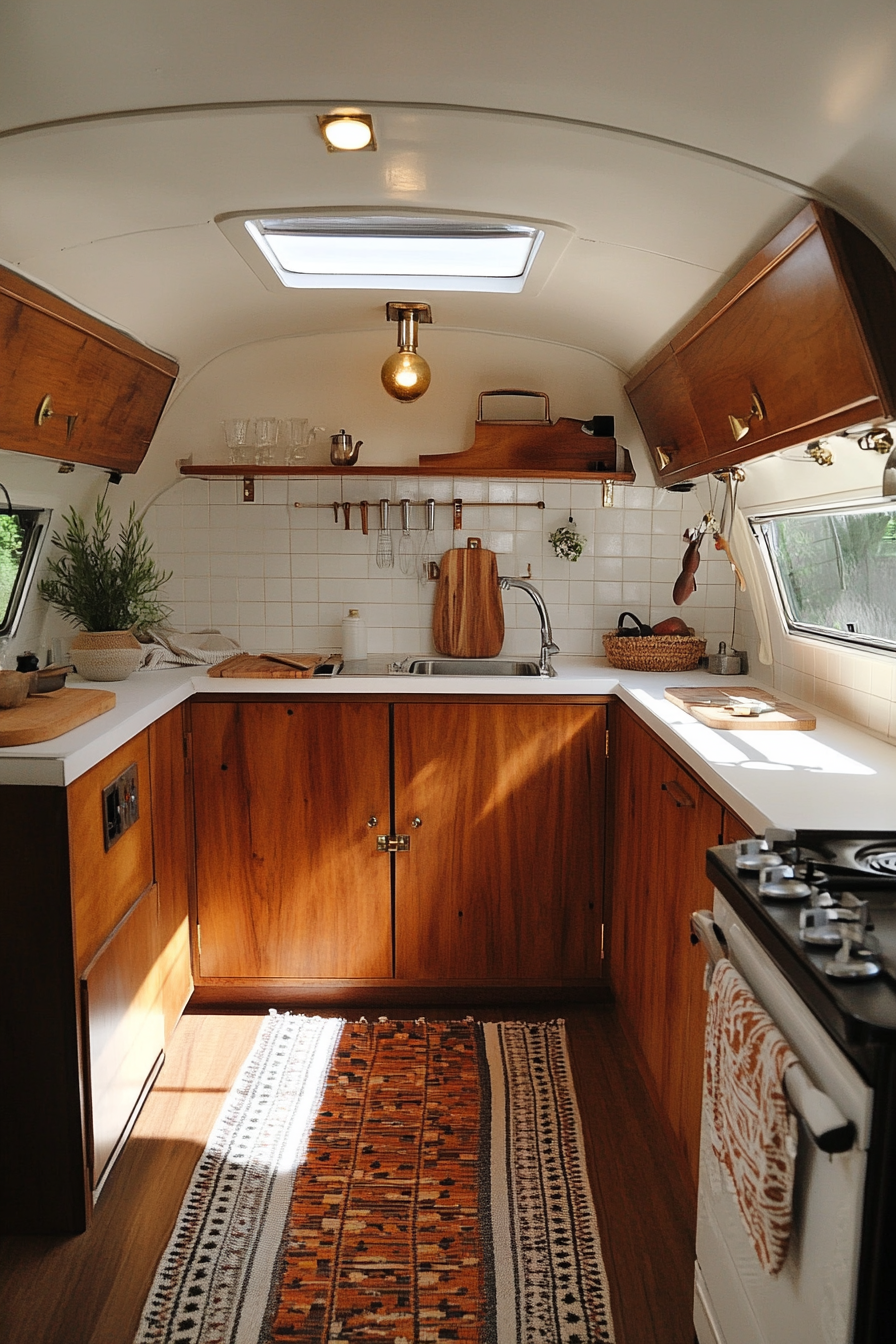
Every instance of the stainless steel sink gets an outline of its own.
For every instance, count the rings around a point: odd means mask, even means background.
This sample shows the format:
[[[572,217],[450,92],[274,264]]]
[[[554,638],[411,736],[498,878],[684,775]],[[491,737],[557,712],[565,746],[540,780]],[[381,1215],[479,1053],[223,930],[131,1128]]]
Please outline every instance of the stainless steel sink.
[[[539,675],[538,662],[497,659],[473,659],[427,658],[425,659],[412,659],[404,670],[411,675],[434,676],[505,676],[514,677]]]

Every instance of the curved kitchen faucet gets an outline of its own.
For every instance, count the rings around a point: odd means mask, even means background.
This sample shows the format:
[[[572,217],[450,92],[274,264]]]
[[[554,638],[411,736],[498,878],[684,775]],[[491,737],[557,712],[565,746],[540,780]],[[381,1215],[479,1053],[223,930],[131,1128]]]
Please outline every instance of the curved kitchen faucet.
[[[509,576],[500,576],[498,581],[500,589],[505,590],[512,587],[521,589],[529,595],[534,603],[538,612],[541,624],[541,646],[539,658],[539,675],[546,677],[557,675],[550,661],[551,657],[560,651],[553,640],[551,624],[546,605],[542,596],[534,586],[526,580]]]

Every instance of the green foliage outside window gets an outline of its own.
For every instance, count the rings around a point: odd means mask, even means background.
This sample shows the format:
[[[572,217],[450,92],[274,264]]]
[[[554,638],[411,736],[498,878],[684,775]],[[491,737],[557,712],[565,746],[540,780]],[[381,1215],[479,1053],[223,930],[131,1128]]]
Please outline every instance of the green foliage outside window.
[[[0,623],[4,619],[8,611],[18,573],[22,555],[25,533],[16,514],[0,513]]]

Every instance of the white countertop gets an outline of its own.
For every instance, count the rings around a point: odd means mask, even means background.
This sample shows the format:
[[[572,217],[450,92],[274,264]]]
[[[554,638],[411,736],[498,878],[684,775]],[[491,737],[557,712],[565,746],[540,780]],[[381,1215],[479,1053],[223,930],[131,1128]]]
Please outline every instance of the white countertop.
[[[477,695],[617,695],[745,822],[760,832],[767,825],[893,831],[896,827],[896,747],[819,710],[814,732],[718,731],[704,726],[663,697],[666,685],[737,686],[757,683],[753,676],[732,679],[701,673],[636,673],[609,668],[604,660],[562,656],[556,659],[557,678],[413,677],[385,673],[387,660],[381,659],[382,675],[371,658],[368,674],[324,678],[263,680],[210,678],[198,668],[140,671],[121,683],[89,683],[73,675],[68,684],[115,689],[116,708],[55,740],[0,751],[0,784],[66,786],[141,730],[195,693],[230,695],[237,693],[284,695]]]

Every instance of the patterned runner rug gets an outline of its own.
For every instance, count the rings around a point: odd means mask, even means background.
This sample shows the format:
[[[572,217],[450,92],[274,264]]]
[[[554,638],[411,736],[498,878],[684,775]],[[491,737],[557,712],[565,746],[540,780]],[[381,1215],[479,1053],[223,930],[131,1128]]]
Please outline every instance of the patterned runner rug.
[[[225,1106],[196,1171],[146,1303],[135,1344],[373,1344],[593,1344],[614,1341],[608,1294],[562,1023],[362,1022],[270,1015]]]

